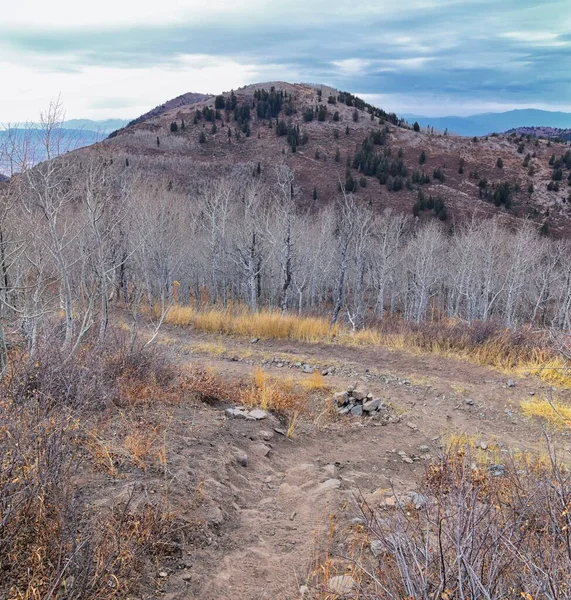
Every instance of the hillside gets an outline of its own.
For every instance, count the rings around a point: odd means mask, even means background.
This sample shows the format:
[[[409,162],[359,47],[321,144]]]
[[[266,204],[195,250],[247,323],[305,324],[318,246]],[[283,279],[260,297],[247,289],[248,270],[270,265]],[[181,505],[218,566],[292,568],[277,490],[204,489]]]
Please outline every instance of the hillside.
[[[431,127],[441,132],[447,130],[458,135],[471,136],[484,136],[496,132],[500,132],[521,127],[540,127],[567,128],[571,127],[571,113],[549,111],[533,109],[520,109],[497,113],[483,113],[462,117],[456,116],[430,117],[408,114],[402,116],[409,122],[417,121],[422,127]]]
[[[540,127],[519,127],[517,128],[511,129],[505,132],[505,135],[510,135],[514,134],[518,136],[530,136],[566,142],[571,142],[571,128]]]
[[[377,210],[388,208],[411,215],[421,191],[427,201],[413,211],[423,219],[435,214],[430,208],[438,201],[447,207],[437,215],[450,220],[474,214],[484,216],[499,213],[509,218],[516,217],[534,220],[540,228],[544,223],[554,233],[565,231],[569,221],[568,161],[563,163],[562,180],[554,186],[551,156],[562,157],[568,149],[561,145],[533,139],[508,137],[470,138],[416,131],[404,122],[347,94],[321,86],[272,82],[252,85],[217,97],[186,94],[150,111],[89,150],[121,161],[149,176],[167,178],[181,190],[188,190],[198,180],[244,168],[264,174],[270,173],[276,163],[285,160],[295,172],[299,205],[314,209],[338,197],[340,182]]]

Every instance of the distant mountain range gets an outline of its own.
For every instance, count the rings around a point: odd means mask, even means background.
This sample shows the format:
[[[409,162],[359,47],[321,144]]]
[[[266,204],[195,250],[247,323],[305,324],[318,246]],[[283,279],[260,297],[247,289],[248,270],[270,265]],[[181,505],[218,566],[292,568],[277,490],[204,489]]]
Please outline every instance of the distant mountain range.
[[[477,114],[465,117],[452,116],[442,117],[428,117],[410,114],[400,115],[410,123],[418,122],[421,127],[432,127],[436,130],[441,131],[447,130],[451,133],[464,136],[483,136],[496,132],[500,133],[509,130],[525,127],[546,127],[562,129],[571,128],[571,113],[546,111],[534,109],[523,109],[497,113],[487,113]]]
[[[125,126],[129,121],[121,119],[112,119],[97,121],[86,119],[73,119],[62,122],[61,126],[53,132],[50,151],[55,154],[78,149],[101,141],[106,138],[109,133]],[[8,174],[15,167],[11,166],[8,156],[1,151],[5,145],[8,149],[13,146],[18,153],[26,144],[26,159],[29,164],[34,164],[46,159],[46,149],[44,145],[43,132],[39,123],[0,124],[0,173]],[[14,163],[18,163],[17,157]]]
[[[96,133],[107,134],[117,129],[124,127],[130,121],[125,119],[111,119],[101,120],[79,119],[72,119],[61,122],[61,128],[68,130],[79,130],[95,132]],[[41,128],[41,123],[0,123],[0,131],[9,127],[15,129]]]

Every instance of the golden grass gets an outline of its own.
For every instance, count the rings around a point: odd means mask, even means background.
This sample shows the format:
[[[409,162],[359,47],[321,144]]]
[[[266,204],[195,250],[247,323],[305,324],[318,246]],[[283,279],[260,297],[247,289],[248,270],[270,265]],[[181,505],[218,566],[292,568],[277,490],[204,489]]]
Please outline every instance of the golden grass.
[[[314,371],[309,378],[302,380],[302,386],[306,391],[310,391],[328,390],[329,386],[326,384],[325,379],[322,374],[318,371]]]
[[[539,397],[522,401],[520,405],[524,414],[530,417],[537,417],[546,421],[550,424],[557,427],[571,427],[571,406],[562,402]]]
[[[430,353],[440,356],[466,360],[516,376],[533,375],[551,384],[571,387],[571,374],[563,358],[547,347],[542,347],[541,340],[534,346],[514,343],[508,333],[495,335],[480,343],[471,342],[468,336],[458,335],[458,323],[444,320],[439,324],[436,335],[434,330],[421,331],[403,326],[392,332],[385,332],[372,328],[353,331],[338,324],[332,328],[327,318],[292,314],[282,315],[280,311],[268,309],[252,312],[242,306],[232,306],[228,308],[207,308],[198,310],[194,307],[175,305],[169,309],[165,322],[181,326],[192,326],[200,330],[212,333],[294,341],[312,344],[320,343],[362,347],[384,347],[391,350],[405,351],[414,355]],[[447,327],[451,333],[447,334]]]

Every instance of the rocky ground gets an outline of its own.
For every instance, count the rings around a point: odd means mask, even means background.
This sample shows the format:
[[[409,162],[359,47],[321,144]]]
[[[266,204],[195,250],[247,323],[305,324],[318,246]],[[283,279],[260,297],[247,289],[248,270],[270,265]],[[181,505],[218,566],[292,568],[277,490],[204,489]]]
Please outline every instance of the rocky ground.
[[[324,590],[331,594],[353,593],[342,559],[347,553],[346,540],[339,533],[359,516],[358,500],[364,498],[372,507],[390,505],[400,497],[422,502],[415,494],[427,463],[438,455],[450,435],[470,434],[479,452],[501,455],[515,448],[539,451],[543,446],[542,426],[521,416],[519,401],[543,391],[544,385],[530,378],[520,379],[459,360],[384,350],[298,344],[213,336],[166,326],[158,339],[170,359],[183,371],[205,366],[228,378],[250,377],[259,365],[276,377],[309,378],[315,369],[321,371],[331,391],[316,393],[315,406],[297,422],[292,438],[285,436],[288,424],[269,413],[236,410],[232,398],[220,403],[185,402],[142,411],[138,418],[143,428],[160,424],[166,457],[164,470],[147,470],[126,479],[101,478],[93,503],[128,495],[135,486],[145,497],[163,497],[169,508],[194,525],[194,535],[186,538],[181,552],[161,559],[153,568],[154,587],[146,598],[226,600],[317,598]],[[325,580],[319,574],[323,552],[336,559]],[[557,443],[568,449],[571,443],[565,433],[557,433]],[[364,404],[378,400],[375,410],[363,410]]]

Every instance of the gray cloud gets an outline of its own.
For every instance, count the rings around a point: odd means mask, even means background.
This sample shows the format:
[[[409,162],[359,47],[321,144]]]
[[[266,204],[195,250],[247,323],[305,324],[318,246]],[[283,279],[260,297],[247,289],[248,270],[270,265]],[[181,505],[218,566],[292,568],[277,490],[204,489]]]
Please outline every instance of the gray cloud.
[[[206,67],[209,57],[227,57],[258,66],[261,71],[279,74],[280,69],[298,73],[302,80],[323,82],[361,93],[417,97],[446,97],[449,103],[479,100],[484,103],[557,105],[571,96],[571,39],[567,0],[545,0],[541,3],[524,0],[471,0],[464,2],[425,2],[386,16],[360,11],[358,1],[351,13],[329,15],[326,9],[307,24],[297,19],[294,11],[286,18],[265,12],[234,20],[222,18],[201,23],[191,21],[170,25],[129,28],[31,31],[14,29],[3,32],[1,46],[30,63],[41,59],[43,68],[58,72],[68,72],[88,65],[127,68],[153,67],[174,68],[182,55],[201,55]],[[121,99],[109,98],[109,106],[117,106]]]

